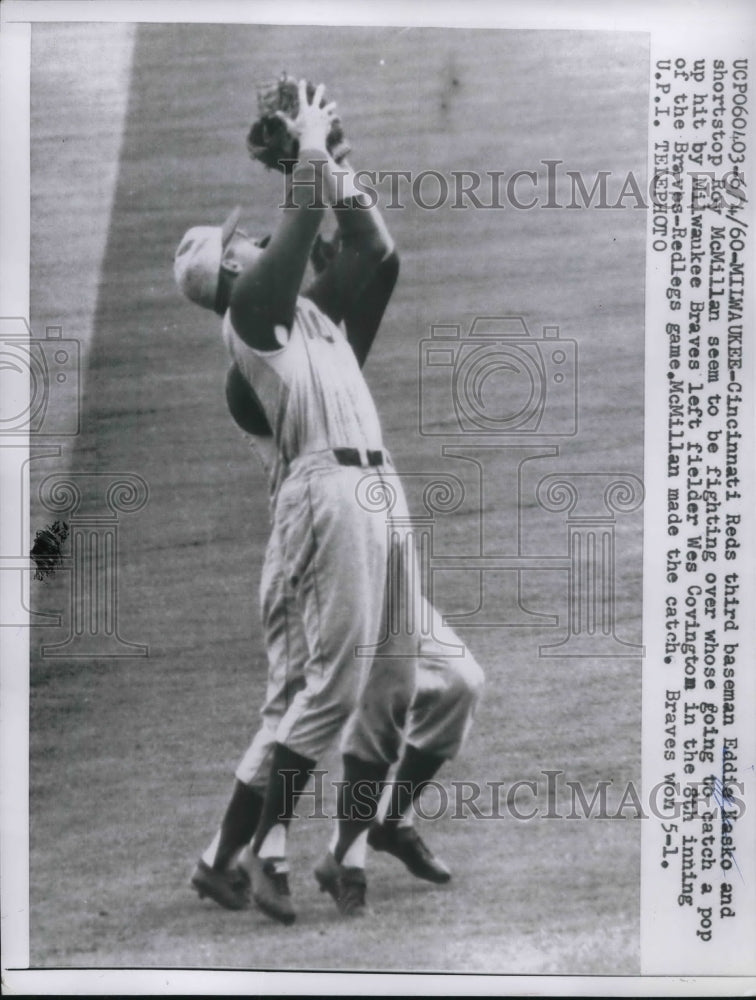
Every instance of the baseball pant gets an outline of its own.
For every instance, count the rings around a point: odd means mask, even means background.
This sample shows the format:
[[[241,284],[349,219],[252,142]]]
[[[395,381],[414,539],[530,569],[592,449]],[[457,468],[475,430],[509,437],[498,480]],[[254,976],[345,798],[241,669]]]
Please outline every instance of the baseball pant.
[[[260,590],[262,618],[269,663],[268,682],[261,726],[238,767],[236,777],[248,785],[263,787],[269,774],[271,748],[276,740],[312,759],[318,759],[343,726],[341,750],[366,761],[392,763],[398,756],[405,727],[407,743],[440,757],[453,758],[466,736],[484,676],[473,656],[420,593],[415,553],[406,530],[408,517],[404,495],[397,495],[397,477],[391,476],[393,504],[390,514],[358,500],[358,488],[366,470],[338,465],[329,452],[303,458],[282,486],[264,562]],[[369,470],[373,486],[380,481],[380,470]],[[377,646],[381,654],[373,657],[370,649]]]

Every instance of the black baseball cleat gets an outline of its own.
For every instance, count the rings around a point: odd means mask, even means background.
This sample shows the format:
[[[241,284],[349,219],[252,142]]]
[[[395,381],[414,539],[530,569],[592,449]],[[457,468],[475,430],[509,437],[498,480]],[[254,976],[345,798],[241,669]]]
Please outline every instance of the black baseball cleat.
[[[338,863],[330,851],[324,860],[314,871],[321,892],[328,892],[335,901],[341,914],[350,917],[362,917],[367,910],[366,901],[366,892],[367,884],[364,870],[357,867],[348,867]]]
[[[249,878],[242,869],[233,869],[229,871],[219,871],[212,868],[200,859],[197,864],[190,880],[190,884],[197,892],[201,900],[207,896],[226,909],[239,910],[246,908],[249,904]]]
[[[261,858],[254,856],[250,858],[252,897],[259,908],[270,917],[286,925],[294,924],[296,917],[296,913],[293,907],[288,881],[288,865],[284,858]]]
[[[240,862],[237,866],[229,870],[228,874],[233,880],[242,890],[249,899],[251,888],[251,878],[249,873]]]
[[[438,884],[447,883],[451,878],[451,873],[444,863],[435,856],[416,831],[413,826],[399,826],[395,824],[388,825],[375,823],[371,827],[368,834],[368,844],[376,851],[390,853],[404,863],[410,872],[417,877]]]

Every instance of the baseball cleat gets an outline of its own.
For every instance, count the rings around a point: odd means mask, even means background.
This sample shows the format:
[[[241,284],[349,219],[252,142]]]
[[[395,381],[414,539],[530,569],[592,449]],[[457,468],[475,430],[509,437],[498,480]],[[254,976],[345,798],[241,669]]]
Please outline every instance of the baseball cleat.
[[[409,871],[417,877],[441,885],[451,880],[451,872],[442,861],[435,856],[412,826],[385,825],[376,823],[370,829],[368,836],[368,844],[376,851],[389,853],[403,862]]]
[[[364,870],[357,867],[348,867],[338,863],[330,851],[325,859],[314,871],[321,892],[328,892],[335,901],[341,914],[350,917],[362,917],[366,911],[366,879]]]
[[[212,868],[200,859],[197,864],[190,880],[190,884],[197,892],[200,899],[209,897],[226,909],[237,910],[246,908],[249,903],[249,878],[242,869],[234,869],[230,871],[219,871]]]
[[[260,858],[253,855],[248,862],[251,868],[252,897],[259,908],[270,917],[286,925],[292,925],[297,917],[293,906],[288,881],[288,864],[284,858]]]

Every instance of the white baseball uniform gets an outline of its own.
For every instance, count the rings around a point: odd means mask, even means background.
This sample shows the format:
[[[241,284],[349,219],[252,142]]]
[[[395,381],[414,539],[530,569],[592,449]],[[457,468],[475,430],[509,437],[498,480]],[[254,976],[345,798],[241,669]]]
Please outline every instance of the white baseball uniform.
[[[414,556],[403,543],[408,509],[401,491],[390,514],[359,501],[359,484],[367,472],[380,478],[383,471],[393,471],[382,448],[380,425],[372,399],[346,335],[311,300],[299,297],[290,333],[279,327],[280,349],[258,352],[236,336],[228,313],[222,330],[229,351],[272,426],[275,455],[272,472],[274,525],[265,559],[261,588],[263,619],[270,660],[270,673],[262,726],[239,767],[236,777],[248,784],[264,784],[271,745],[277,740],[307,758],[317,759],[343,727],[342,751],[369,761],[392,762],[397,757],[405,724],[409,743],[443,757],[453,756],[462,742],[483,677],[479,665],[419,593]],[[355,653],[361,647],[369,648],[387,636],[379,658]],[[397,595],[414,605],[413,614],[395,606]],[[457,644],[456,656],[432,636]],[[397,490],[396,475],[391,476],[390,489]]]

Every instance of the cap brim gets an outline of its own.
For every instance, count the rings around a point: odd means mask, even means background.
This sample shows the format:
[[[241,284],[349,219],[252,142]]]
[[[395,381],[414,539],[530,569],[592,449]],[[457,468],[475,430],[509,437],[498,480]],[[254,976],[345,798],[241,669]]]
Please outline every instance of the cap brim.
[[[225,249],[237,227],[241,213],[241,206],[236,206],[226,219],[221,228],[221,248]]]

